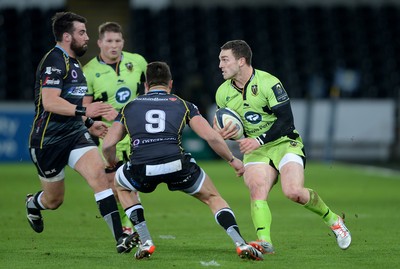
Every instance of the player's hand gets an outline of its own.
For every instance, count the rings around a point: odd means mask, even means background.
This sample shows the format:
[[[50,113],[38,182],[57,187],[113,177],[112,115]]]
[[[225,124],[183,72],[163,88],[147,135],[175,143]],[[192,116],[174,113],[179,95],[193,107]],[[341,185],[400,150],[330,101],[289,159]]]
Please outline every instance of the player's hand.
[[[247,154],[259,148],[261,146],[255,138],[243,138],[236,141],[239,143],[239,148],[242,154]]]
[[[115,110],[114,108],[107,113],[103,115],[102,115],[104,119],[108,120],[106,121],[111,121],[115,119],[116,118],[118,114],[117,110]]]
[[[93,125],[89,128],[90,135],[91,134],[95,136],[103,139],[106,135],[108,131],[108,127],[104,122],[100,121],[94,121]]]
[[[237,134],[238,131],[236,127],[232,122],[228,122],[222,129],[219,129],[216,123],[216,121],[214,117],[213,128],[213,129],[217,131],[222,137],[225,140],[229,139]]]
[[[106,174],[110,174],[116,172],[118,168],[124,164],[123,161],[120,161],[117,156],[114,161],[112,162],[114,163],[109,163],[105,168],[105,172]]]
[[[230,166],[234,168],[237,176],[239,177],[243,175],[245,170],[243,163],[241,160],[234,157],[234,160],[231,162],[229,162]]]
[[[220,133],[221,130],[219,129],[216,122],[216,118],[214,116],[213,121],[213,123],[212,128],[219,133]]]
[[[114,109],[110,104],[108,104],[101,102],[95,102],[88,104],[86,107],[86,116],[88,117],[95,118],[100,116],[107,115]]]

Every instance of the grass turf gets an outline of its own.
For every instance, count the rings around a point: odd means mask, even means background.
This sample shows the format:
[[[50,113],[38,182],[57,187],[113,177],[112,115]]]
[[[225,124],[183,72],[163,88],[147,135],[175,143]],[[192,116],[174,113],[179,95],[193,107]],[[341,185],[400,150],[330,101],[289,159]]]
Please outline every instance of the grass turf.
[[[65,202],[57,211],[44,211],[45,231],[38,235],[29,227],[25,215],[24,197],[27,193],[39,190],[39,183],[34,166],[29,163],[1,164],[0,197],[0,268],[125,268],[330,268],[395,268],[400,264],[399,251],[400,232],[397,226],[400,221],[399,209],[400,205],[400,174],[386,171],[336,163],[329,164],[309,163],[306,170],[306,186],[315,189],[333,211],[346,216],[345,220],[353,236],[353,244],[346,252],[339,249],[331,232],[315,214],[284,198],[278,183],[270,194],[269,203],[273,216],[272,233],[276,254],[265,256],[265,260],[261,262],[242,260],[237,256],[232,241],[216,223],[207,206],[180,192],[169,192],[163,184],[154,193],[141,195],[149,228],[158,249],[149,260],[135,260],[131,254],[118,255],[115,250],[115,243],[107,226],[99,215],[92,191],[80,176],[70,169],[66,170],[66,189]],[[250,216],[248,192],[241,179],[236,177],[230,167],[221,161],[199,162],[214,181],[221,194],[228,202],[234,211],[243,236],[248,240],[255,240],[255,235]]]

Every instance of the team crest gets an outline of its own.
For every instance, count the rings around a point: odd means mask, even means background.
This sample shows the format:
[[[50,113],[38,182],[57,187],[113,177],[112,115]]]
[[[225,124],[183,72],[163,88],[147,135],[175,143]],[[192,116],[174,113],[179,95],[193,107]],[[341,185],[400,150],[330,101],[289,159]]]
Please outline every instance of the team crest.
[[[252,85],[251,87],[251,91],[253,96],[257,96],[258,92],[258,86],[256,85]]]
[[[133,64],[130,62],[129,62],[125,64],[126,68],[130,71],[134,70],[133,69]]]
[[[290,146],[293,147],[297,147],[298,143],[294,141],[290,141]]]

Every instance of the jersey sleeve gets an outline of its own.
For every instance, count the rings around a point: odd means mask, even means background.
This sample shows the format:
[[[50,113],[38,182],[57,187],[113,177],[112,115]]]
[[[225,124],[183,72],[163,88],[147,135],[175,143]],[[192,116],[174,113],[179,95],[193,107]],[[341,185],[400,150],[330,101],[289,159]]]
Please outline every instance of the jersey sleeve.
[[[119,112],[117,116],[114,120],[114,121],[119,122],[121,122],[122,124],[123,119],[123,115],[120,113]]]
[[[86,64],[83,68],[83,71],[86,78],[87,84],[87,91],[85,95],[88,96],[92,96],[94,95],[93,80],[93,72],[91,72],[91,60],[90,62]]]
[[[114,120],[114,122],[119,122],[126,126],[126,123],[125,112],[127,108],[127,107],[131,106],[131,103],[133,102],[130,102],[128,103],[122,107],[120,111]]]
[[[186,122],[187,122],[191,121],[189,120],[196,116],[202,116],[197,106],[194,104],[187,101],[185,101],[185,104],[189,111],[189,114],[188,112]]]
[[[40,74],[40,79],[42,82],[42,88],[57,88],[62,90],[63,86],[63,80],[67,73],[66,66],[64,59],[55,56],[57,55],[53,53],[48,55],[44,61],[41,67]]]
[[[142,71],[143,69],[143,72],[141,76],[141,81],[139,82],[145,82],[145,75],[147,67],[147,63],[148,64],[144,57],[138,54],[136,54],[137,58],[137,62],[139,67],[140,67]]]
[[[217,107],[218,108],[222,108],[226,107],[226,88],[225,90],[227,83],[228,82],[224,82],[217,90],[216,92],[215,99]]]
[[[275,78],[274,78],[269,85],[267,85],[266,97],[269,103],[271,108],[272,108],[285,102],[289,100],[288,94],[287,93],[279,79]]]

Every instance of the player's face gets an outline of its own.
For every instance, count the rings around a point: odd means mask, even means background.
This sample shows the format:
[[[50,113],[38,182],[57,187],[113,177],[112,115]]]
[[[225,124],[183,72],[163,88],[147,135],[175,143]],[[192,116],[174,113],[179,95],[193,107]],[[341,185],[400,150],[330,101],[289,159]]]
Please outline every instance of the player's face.
[[[72,34],[71,49],[78,57],[83,56],[87,50],[89,38],[87,34],[85,24],[83,23],[78,22],[74,22],[74,30]]]
[[[220,62],[219,64],[219,68],[221,69],[223,77],[226,80],[235,78],[239,72],[240,69],[239,62],[233,55],[232,50],[228,49],[230,50],[221,50],[219,57]]]
[[[107,63],[114,63],[121,59],[120,58],[124,44],[124,40],[122,36],[122,33],[110,32],[105,32],[103,38],[98,40],[98,46],[99,46],[102,59]]]

